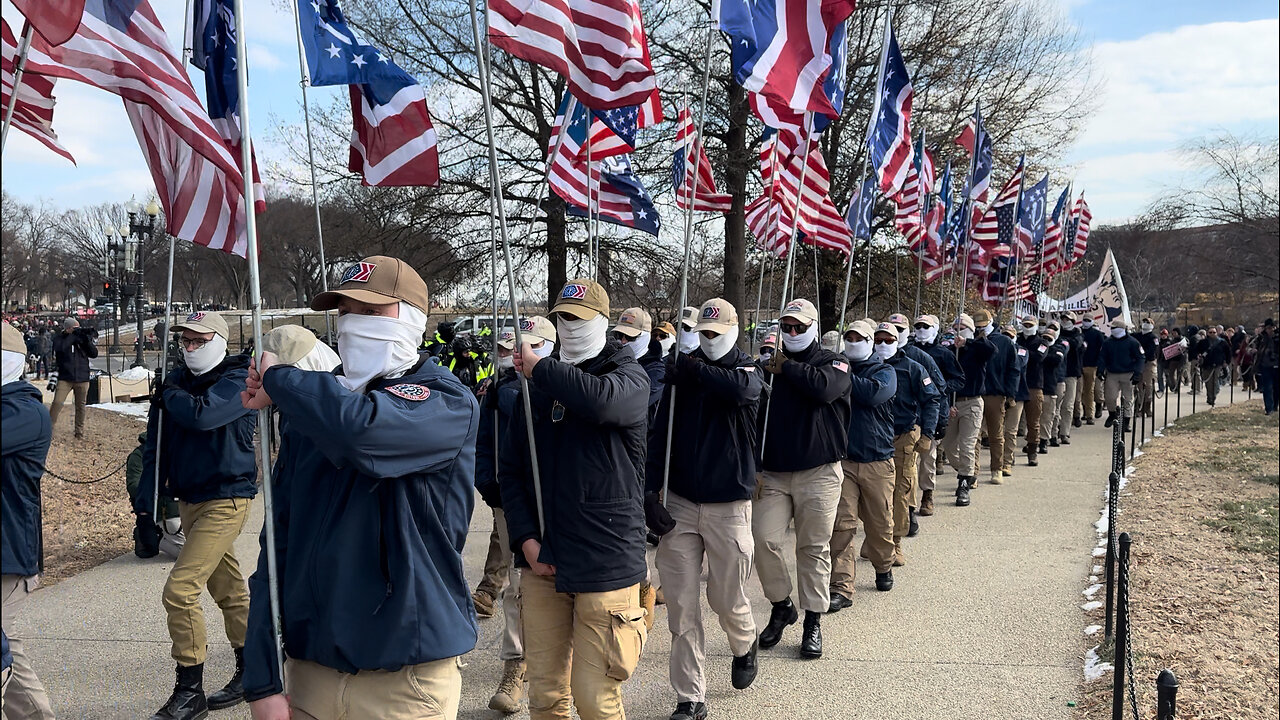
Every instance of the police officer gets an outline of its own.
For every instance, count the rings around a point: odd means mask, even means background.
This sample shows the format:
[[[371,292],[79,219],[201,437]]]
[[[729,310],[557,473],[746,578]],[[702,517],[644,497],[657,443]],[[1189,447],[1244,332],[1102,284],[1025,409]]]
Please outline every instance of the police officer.
[[[1099,415],[1102,407],[1100,402],[1102,383],[1097,374],[1102,346],[1107,336],[1095,326],[1093,318],[1086,316],[1081,320],[1082,374],[1082,385],[1080,393],[1080,401],[1084,423],[1093,426],[1095,417]]]
[[[478,633],[460,558],[474,503],[475,440],[479,411],[474,395],[450,373],[417,353],[429,308],[426,285],[416,271],[399,259],[373,255],[346,269],[337,288],[312,298],[312,310],[337,310],[338,353],[343,364],[334,374],[303,370],[264,350],[241,399],[249,409],[276,405],[281,419],[282,440],[273,474],[275,538],[286,683],[277,670],[268,588],[269,577],[265,547],[251,581],[252,591],[244,686],[256,720],[283,720],[292,714],[324,720],[361,717],[456,717],[461,686],[457,657],[473,649]]]
[[[26,597],[37,588],[43,567],[42,519],[40,482],[52,437],[51,420],[38,388],[22,379],[26,349],[21,333],[7,321],[0,324],[2,334],[2,369],[0,373],[0,423],[4,427],[0,439],[0,498],[4,504],[0,517],[0,572],[3,586],[0,598],[4,627],[11,631]],[[51,719],[55,717],[47,693],[35,672],[19,638],[8,636],[6,680],[1,697],[5,717]]]
[[[956,494],[956,505],[962,507],[970,505],[970,491],[976,484],[977,461],[976,448],[980,427],[983,421],[984,391],[987,385],[988,363],[996,349],[987,338],[976,334],[973,318],[962,312],[955,322],[955,345],[958,349],[958,361],[964,373],[964,384],[956,393],[952,409],[952,422],[944,439],[944,450],[949,462],[958,475]]]
[[[829,613],[852,606],[856,565],[854,538],[859,519],[864,524],[865,538],[861,554],[870,560],[875,571],[877,591],[887,592],[893,588],[894,540],[894,418],[893,399],[897,389],[898,376],[895,370],[874,354],[874,328],[863,319],[852,323],[844,336],[844,354],[850,363],[851,407],[846,438],[846,457],[841,464],[843,477],[840,500],[831,540],[832,564]]]
[[[1122,413],[1123,424],[1122,430],[1127,433],[1133,412],[1134,387],[1139,381],[1144,362],[1141,346],[1136,339],[1129,335],[1127,326],[1123,319],[1117,318],[1111,323],[1111,337],[1104,341],[1100,357],[1100,367],[1106,374],[1105,393],[1108,416],[1104,426],[1110,427],[1117,421],[1117,413]]]
[[[846,452],[850,405],[849,359],[821,348],[818,339],[818,313],[810,301],[796,298],[786,304],[779,325],[783,351],[773,354],[764,368],[774,377],[765,419],[762,460],[753,518],[756,564],[765,594],[773,605],[768,623],[760,635],[760,647],[768,649],[778,643],[786,627],[796,622],[799,616],[790,598],[793,584],[782,553],[790,523],[795,522],[796,582],[801,607],[805,612],[800,656],[812,660],[822,656],[821,615],[830,608],[829,588],[831,572],[830,542],[841,491],[842,480],[839,462]]]
[[[932,438],[928,443],[923,436],[917,450],[918,484],[921,494],[918,515],[931,516],[934,512],[934,501],[933,496],[936,485],[937,463],[940,456],[940,446],[946,435],[950,420],[951,398],[964,386],[965,376],[958,362],[953,348],[943,346],[939,337],[939,320],[936,315],[926,314],[917,318],[914,324],[914,334],[911,346],[924,350],[935,363],[943,377],[944,383],[935,382],[939,387],[938,423]]]
[[[646,451],[648,378],[630,350],[608,343],[609,297],[598,282],[576,278],[565,285],[552,311],[557,327],[559,358],[540,358],[527,346],[517,353],[514,366],[528,378],[545,518],[539,518],[522,404],[517,404],[516,417],[507,429],[507,451],[499,459],[499,479],[512,547],[521,571],[521,591],[525,649],[528,665],[530,717],[534,720],[569,720],[571,699],[582,720],[623,718],[621,685],[635,671],[646,636],[645,613],[640,604],[640,585],[647,575],[642,477]]]
[[[244,578],[234,551],[234,542],[243,529],[258,484],[253,438],[258,418],[240,404],[240,394],[246,387],[249,357],[227,354],[228,327],[217,312],[197,311],[172,328],[180,334],[184,366],[170,372],[152,400],[139,487],[133,506],[139,533],[161,522],[153,516],[158,466],[161,497],[177,498],[185,542],[166,580],[163,596],[177,677],[173,694],[153,717],[157,720],[202,717],[208,708],[217,709],[242,703],[241,679],[249,598]],[[202,683],[207,641],[200,593],[205,586],[222,611],[226,633],[236,657],[236,669],[229,684],[206,699]]]
[[[974,311],[975,334],[979,337],[986,337],[992,346],[992,353],[987,362],[986,382],[983,393],[983,417],[989,443],[990,457],[990,478],[993,485],[1001,482],[1001,469],[1003,461],[1003,430],[1005,413],[1014,404],[1017,389],[1018,373],[1015,349],[1011,340],[996,330],[991,314],[985,308]]]
[[[441,364],[447,364],[447,356],[452,343],[456,336],[455,323],[451,321],[442,321],[437,324],[437,328],[431,341],[426,344],[427,353],[441,359]]]
[[[679,354],[671,361],[668,382],[650,440],[645,484],[649,494],[660,492],[666,470],[670,473],[665,506],[675,524],[662,538],[657,551],[657,566],[662,579],[672,643],[669,660],[669,680],[678,697],[672,720],[693,720],[707,717],[704,669],[705,640],[700,591],[703,568],[707,567],[707,599],[727,635],[732,656],[731,683],[738,690],[750,686],[757,674],[756,628],[746,588],[752,569],[751,496],[755,486],[755,455],[758,445],[756,421],[763,380],[751,357],[736,347],[740,334],[736,308],[717,297],[702,304],[697,325],[701,347],[690,354]],[[670,468],[664,467],[670,403],[675,402]]]
[[[892,404],[894,432],[894,456],[895,478],[893,497],[893,517],[894,567],[906,564],[901,541],[908,531],[911,518],[909,508],[914,506],[912,491],[916,468],[916,446],[924,428],[936,428],[939,401],[937,387],[922,365],[908,357],[898,343],[899,333],[894,323],[882,322],[874,333],[876,357],[892,367],[897,375],[896,390]]]
[[[1153,319],[1148,317],[1142,319],[1139,326],[1139,331],[1135,336],[1143,350],[1144,362],[1137,400],[1138,413],[1149,417],[1154,417],[1154,403],[1156,384],[1159,341],[1154,331],[1155,327]]]

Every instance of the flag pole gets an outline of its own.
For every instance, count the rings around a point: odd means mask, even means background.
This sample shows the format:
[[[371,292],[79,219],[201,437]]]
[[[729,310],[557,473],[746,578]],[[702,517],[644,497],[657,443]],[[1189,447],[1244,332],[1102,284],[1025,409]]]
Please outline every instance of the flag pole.
[[[880,89],[883,84],[886,68],[889,43],[891,37],[894,9],[892,5],[887,8],[882,45],[882,52],[875,87],[875,101],[869,120],[865,140],[866,152],[869,159],[874,130],[881,108],[881,102]],[[868,222],[867,260],[865,272],[864,302],[863,317],[869,317],[869,304],[870,282],[874,232]],[[874,205],[875,194],[879,189],[878,176],[872,198]]]
[[[969,260],[968,256],[971,252],[973,224],[971,220],[973,206],[970,204],[962,219],[965,224],[965,239],[961,269],[962,274],[957,316],[963,314],[966,301]],[[965,200],[972,203],[972,189],[971,184],[976,174],[978,155],[981,149],[979,145],[979,133],[981,129],[977,122],[980,109],[979,103],[975,99],[975,121],[973,147],[972,146],[969,179],[966,190],[970,197]],[[958,260],[962,253],[957,253]]]
[[[840,330],[842,337],[847,327],[846,319],[853,266],[855,255],[853,244],[851,243],[846,272],[843,295],[841,305],[841,315]],[[869,162],[869,151],[865,146],[861,172],[855,190],[856,195],[851,197],[850,201],[854,212],[861,213],[861,193],[862,187],[866,180],[867,170]],[[876,187],[873,182],[873,189],[870,201],[872,206],[868,215],[874,215],[875,191]],[[867,223],[868,245],[872,233],[870,216]],[[859,220],[855,218],[855,228]],[[868,258],[870,258],[870,249],[868,249]]]
[[[590,270],[592,278],[598,281],[598,277],[594,263],[594,255],[595,229],[594,222],[595,214],[598,209],[598,196],[592,191],[595,184],[592,171],[591,142],[591,132],[594,119],[590,110],[587,111],[585,144],[587,187],[587,215],[586,220],[587,240],[585,253],[585,258]]]
[[[822,307],[820,302],[821,292],[820,287],[819,250],[816,243],[811,246],[813,251],[814,269],[814,280],[815,284],[814,303],[816,308]],[[822,333],[821,318],[819,311],[818,326],[819,337]]]
[[[325,252],[320,208],[318,197],[318,185],[312,128],[309,110],[308,90],[311,80],[305,57],[300,18],[296,2],[290,2],[293,11],[296,34],[300,75],[300,84],[304,115],[304,122],[308,153],[311,184],[311,192],[313,204],[321,274],[321,284],[323,293],[328,291],[328,269]],[[333,343],[332,315],[329,311],[325,311],[326,340],[329,345]]]
[[[488,149],[488,162],[492,196],[496,199],[497,221],[503,248],[510,306],[513,318],[518,318],[520,314],[516,291],[505,207],[502,197],[502,180],[498,166],[490,81],[484,50],[485,46],[476,5],[479,0],[473,0],[469,4],[477,62],[477,69],[485,120]],[[522,372],[517,372],[520,384],[538,520],[540,536],[546,530],[544,507],[528,380]],[[569,120],[575,107],[575,101],[571,100],[566,115],[561,124],[561,131],[556,144],[555,153],[559,150]],[[519,322],[514,322],[515,344],[523,350],[523,334]],[[547,184],[545,174],[534,213],[534,219]],[[548,159],[547,174],[555,157],[554,153]]]
[[[1025,184],[1026,173],[1025,152],[1020,156],[1019,166],[1021,173],[1019,180],[1019,188],[1015,199],[1013,211],[1013,234],[1011,240],[1014,246],[1014,252],[1012,256],[1013,263],[1006,275],[1005,300],[997,311],[997,327],[999,318],[1003,313],[1003,305],[1007,304],[1013,284],[1013,276],[1019,265],[1018,260],[1020,253],[1020,228],[1019,215],[1021,208],[1021,202]],[[1012,305],[1010,311],[1013,312]]]
[[[919,317],[924,273],[923,266],[924,248],[928,240],[928,231],[927,220],[929,208],[930,193],[925,191],[923,183],[923,173],[919,173],[921,180],[920,184],[921,194],[920,206],[921,210],[920,219],[920,224],[924,234],[918,248],[917,259],[917,285],[913,315],[911,319],[914,324],[915,318]],[[926,139],[926,131],[922,127],[920,142],[921,146],[920,163],[922,171],[927,156]]]
[[[709,89],[711,56],[718,18],[713,17],[707,29],[704,59],[704,71],[701,92],[699,115],[694,129],[695,137],[686,139],[685,168],[686,178],[691,171],[692,179],[686,183],[689,187],[686,203],[681,285],[679,306],[677,310],[677,324],[680,320],[678,315],[688,303],[688,280],[693,229],[694,210],[700,177],[699,171],[702,133],[704,129]],[[668,498],[673,435],[677,392],[677,386],[673,384],[670,388],[661,500],[665,504]],[[678,342],[671,349],[672,360],[680,353]]]
[[[158,336],[161,346],[160,364],[155,375],[157,392],[162,386],[163,377],[167,369],[167,362],[170,332],[170,321],[172,305],[172,295],[174,268],[175,240],[174,235],[169,235],[169,244],[168,267],[166,283],[166,297],[163,335]],[[161,464],[158,460],[160,456],[163,424],[163,405],[158,411],[155,442],[156,454],[153,500],[153,510],[152,519],[157,525],[161,524],[159,513],[159,491],[161,479]]]
[[[748,344],[748,351],[753,350],[756,342],[756,336],[759,332],[765,263],[769,256],[766,249],[764,256],[759,261],[760,268],[757,291],[757,299],[755,305],[755,309],[752,326],[753,326],[752,335],[749,339]]]
[[[13,84],[11,95],[4,114],[3,127],[0,131],[0,150],[7,141],[7,135],[11,125],[16,106],[18,94],[32,39],[33,27],[29,21],[24,21],[22,38],[18,48],[18,53],[15,64]]]
[[[254,200],[252,141],[248,97],[248,63],[243,18],[244,0],[234,0],[237,63],[236,76],[241,126],[241,163],[251,311],[255,353],[260,359],[262,351],[261,299],[258,244]],[[266,542],[269,600],[277,666],[283,683],[283,654],[280,619],[280,602],[278,584],[270,444],[271,430],[270,413],[266,407],[258,411],[259,451],[264,501],[264,526]]]

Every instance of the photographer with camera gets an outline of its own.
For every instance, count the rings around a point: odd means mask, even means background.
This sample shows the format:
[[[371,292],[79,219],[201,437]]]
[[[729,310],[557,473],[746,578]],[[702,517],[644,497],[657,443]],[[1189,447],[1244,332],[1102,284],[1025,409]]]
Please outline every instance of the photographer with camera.
[[[53,344],[56,372],[56,390],[50,411],[52,424],[56,427],[61,408],[69,393],[74,393],[75,419],[75,439],[82,439],[84,434],[84,424],[90,376],[90,359],[98,357],[98,350],[95,344],[97,333],[96,329],[82,328],[76,318],[68,317],[63,321],[63,331],[54,338]]]

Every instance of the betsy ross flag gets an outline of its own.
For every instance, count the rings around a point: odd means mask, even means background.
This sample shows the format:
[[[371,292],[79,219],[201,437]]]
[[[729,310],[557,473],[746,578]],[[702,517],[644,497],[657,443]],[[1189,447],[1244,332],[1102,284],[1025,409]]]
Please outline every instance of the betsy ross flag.
[[[979,108],[975,107],[974,115],[969,118],[965,127],[954,142],[962,147],[972,156],[971,165],[971,177],[969,181],[969,199],[979,206],[985,204],[989,191],[992,168],[992,141],[983,124]]]
[[[54,78],[25,72],[17,91],[17,97],[11,121],[12,126],[31,136],[51,150],[75,164],[74,156],[62,145],[52,127],[53,114],[56,101],[52,95]],[[3,90],[0,94],[0,108],[8,108],[13,88],[17,51],[17,42],[7,22],[2,22],[3,56],[2,60],[3,80]]]
[[[491,43],[514,56],[551,69],[566,79],[571,94],[592,109],[604,110],[645,103],[658,86],[651,63],[638,0],[488,0],[488,36]]]
[[[878,178],[881,193],[889,198],[896,195],[903,186],[911,166],[912,147],[909,126],[913,96],[913,86],[894,33],[887,27],[885,53],[881,70],[882,76],[873,111],[874,122],[868,142],[871,163]]]
[[[347,169],[361,175],[363,184],[373,186],[434,186],[439,180],[437,137],[426,105],[423,87],[410,75],[394,63],[383,50],[367,43],[349,27],[336,0],[297,0],[300,30],[310,84],[314,86],[349,84],[353,125]]]
[[[1034,269],[1036,273],[1055,274],[1059,271],[1061,256],[1061,243],[1064,230],[1063,226],[1066,222],[1069,211],[1066,204],[1069,202],[1070,188],[1064,188],[1058,199],[1052,214],[1047,222],[1044,241],[1037,255],[1038,260]]]
[[[853,244],[849,226],[836,209],[830,197],[830,176],[820,149],[816,142],[811,143],[807,153],[800,152],[798,147],[789,146],[790,135],[767,131],[769,136],[763,144],[760,154],[763,194],[746,206],[746,224],[762,247],[778,257],[783,257],[789,248],[794,228],[802,241],[817,247],[850,253]],[[802,173],[804,177],[804,190],[798,191]],[[773,152],[773,143],[780,145],[777,154]]]
[[[1028,258],[1033,256],[1033,252],[1042,246],[1046,224],[1046,209],[1048,178],[1047,173],[1039,182],[1024,191],[1018,206],[1017,241],[1017,251],[1021,257]]]
[[[711,164],[694,126],[689,108],[680,109],[678,120],[679,126],[677,133],[673,161],[673,186],[675,190],[677,207],[683,210],[689,208],[689,198],[693,197],[693,210],[713,212],[727,212],[731,209],[732,195],[717,192]]]
[[[992,204],[975,224],[972,231],[972,240],[997,256],[1012,254],[1012,244],[1014,237],[1015,211],[1022,188],[1022,182],[1024,163],[1021,157],[1013,175],[1001,190]]]

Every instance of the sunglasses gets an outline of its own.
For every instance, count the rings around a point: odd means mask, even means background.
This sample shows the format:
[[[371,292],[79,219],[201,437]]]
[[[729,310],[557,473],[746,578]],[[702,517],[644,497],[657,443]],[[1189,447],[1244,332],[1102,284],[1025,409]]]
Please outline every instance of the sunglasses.
[[[708,330],[699,331],[702,336],[708,339],[713,339],[718,338],[720,334],[713,331]]]
[[[189,338],[183,337],[179,339],[179,341],[183,348],[198,350],[206,346],[209,341],[201,338]]]
[[[786,334],[801,334],[806,333],[810,326],[809,324],[793,323],[783,321],[779,323],[779,327],[780,331]]]

